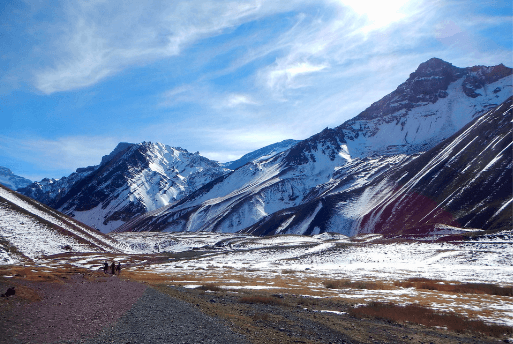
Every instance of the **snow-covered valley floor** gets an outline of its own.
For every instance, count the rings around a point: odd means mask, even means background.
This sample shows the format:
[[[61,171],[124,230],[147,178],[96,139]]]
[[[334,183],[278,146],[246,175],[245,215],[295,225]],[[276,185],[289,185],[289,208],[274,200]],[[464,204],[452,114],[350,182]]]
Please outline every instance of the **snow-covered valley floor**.
[[[351,238],[339,235],[321,235],[313,237],[287,235],[261,238],[234,234],[200,233],[124,233],[111,235],[117,240],[130,246],[132,254],[72,253],[35,259],[37,265],[53,268],[67,264],[94,270],[100,269],[104,261],[121,261],[124,273],[141,274],[158,278],[165,284],[193,288],[206,285],[214,285],[235,293],[241,289],[257,289],[261,292],[284,293],[319,298],[336,298],[358,304],[380,301],[402,304],[413,303],[444,311],[451,311],[488,322],[513,326],[513,297],[486,294],[462,293],[406,287],[404,282],[414,278],[432,279],[437,284],[483,283],[513,288],[513,234],[511,230],[500,235],[483,236],[477,240],[461,242],[444,242],[409,240],[384,240],[380,235],[367,235]],[[347,281],[347,286],[336,289],[325,287],[331,281]]]

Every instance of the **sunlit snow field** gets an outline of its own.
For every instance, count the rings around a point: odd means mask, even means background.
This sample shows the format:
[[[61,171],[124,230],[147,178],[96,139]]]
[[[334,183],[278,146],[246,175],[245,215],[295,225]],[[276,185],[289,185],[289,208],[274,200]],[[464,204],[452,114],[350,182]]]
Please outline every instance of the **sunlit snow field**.
[[[239,289],[253,289],[275,293],[287,293],[306,296],[340,298],[356,304],[374,301],[388,301],[401,304],[416,303],[436,309],[451,311],[492,322],[513,326],[513,297],[482,294],[465,294],[401,287],[393,283],[416,277],[438,280],[442,283],[479,282],[511,287],[513,279],[513,235],[510,231],[498,236],[489,236],[473,241],[450,243],[445,242],[402,240],[384,240],[380,235],[367,235],[350,238],[340,235],[321,234],[315,237],[287,235],[261,238],[234,234],[198,233],[123,233],[111,235],[117,240],[130,246],[132,254],[79,254],[49,259],[38,259],[37,264],[52,267],[68,263],[97,271],[105,260],[115,260],[123,262],[125,273],[156,274],[168,285],[178,285],[190,288],[212,284],[235,293]],[[324,284],[334,280],[343,280],[369,282],[379,282],[383,287],[375,290],[354,288],[338,289],[327,288]]]

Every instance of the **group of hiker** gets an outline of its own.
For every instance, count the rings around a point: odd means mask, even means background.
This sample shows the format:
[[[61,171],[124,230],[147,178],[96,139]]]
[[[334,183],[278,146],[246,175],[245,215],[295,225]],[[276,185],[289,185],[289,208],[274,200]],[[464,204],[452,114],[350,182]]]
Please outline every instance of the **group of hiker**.
[[[119,275],[121,271],[121,264],[119,261],[117,265],[113,261],[110,266],[111,274],[114,275],[117,273]],[[104,262],[104,267],[103,269],[105,274],[109,273],[109,266],[108,262]]]

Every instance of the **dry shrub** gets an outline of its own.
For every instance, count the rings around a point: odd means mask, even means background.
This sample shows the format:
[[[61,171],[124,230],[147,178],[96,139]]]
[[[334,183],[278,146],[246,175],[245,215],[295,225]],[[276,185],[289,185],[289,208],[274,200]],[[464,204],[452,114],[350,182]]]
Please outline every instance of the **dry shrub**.
[[[33,282],[46,282],[63,283],[62,279],[67,279],[70,274],[75,272],[67,267],[61,267],[63,268],[54,269],[50,272],[46,271],[42,268],[26,266],[13,266],[8,269],[2,269],[2,274],[10,274],[14,276],[14,279],[21,279]],[[77,273],[82,273],[85,271],[82,269]]]
[[[223,290],[220,287],[214,284],[205,284],[195,288],[197,289],[205,291],[212,291],[217,292]]]
[[[332,280],[324,282],[324,286],[329,289],[349,289],[347,288],[358,289],[379,290],[390,289],[390,286],[385,284],[381,282],[357,281],[353,281],[346,279],[342,280]]]
[[[409,288],[413,287],[417,289],[432,290],[436,290],[445,292],[449,292],[469,294],[483,294],[503,296],[513,296],[513,287],[503,287],[491,284],[481,283],[472,283],[450,284],[440,283],[443,281],[423,278],[412,278],[403,282],[395,282],[394,285]]]
[[[281,273],[284,274],[293,274],[297,272],[295,270],[285,269],[286,270],[281,270]]]
[[[17,285],[15,290],[16,292],[16,298],[24,300],[28,302],[34,302],[42,300],[40,296],[34,288],[29,287],[21,285]]]
[[[370,304],[350,309],[349,313],[354,316],[360,318],[375,318],[394,321],[400,323],[408,322],[433,327],[445,327],[450,330],[460,333],[467,331],[476,332],[491,336],[498,337],[513,334],[513,328],[506,326],[488,324],[480,320],[471,320],[453,312],[440,312],[418,305],[409,305],[401,306],[390,303],[371,302]]]
[[[256,303],[272,305],[282,305],[283,303],[281,300],[275,297],[263,296],[245,296],[247,297],[243,297],[238,300],[242,303],[256,304]]]

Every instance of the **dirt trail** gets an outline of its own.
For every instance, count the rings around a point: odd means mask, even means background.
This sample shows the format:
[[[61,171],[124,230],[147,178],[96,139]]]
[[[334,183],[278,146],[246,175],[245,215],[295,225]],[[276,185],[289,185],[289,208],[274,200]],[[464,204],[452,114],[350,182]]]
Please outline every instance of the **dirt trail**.
[[[42,282],[19,279],[8,280],[4,278],[0,280],[0,290],[6,290],[8,286],[15,285],[18,292],[14,297],[0,299],[0,343],[12,344],[25,343],[129,343],[182,343],[184,339],[191,343],[236,343],[242,341],[214,320],[182,301],[175,300],[141,283],[123,280],[115,276],[89,276],[81,274],[67,276],[65,281]]]

